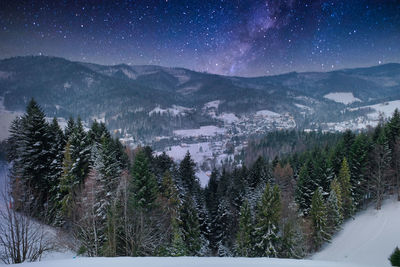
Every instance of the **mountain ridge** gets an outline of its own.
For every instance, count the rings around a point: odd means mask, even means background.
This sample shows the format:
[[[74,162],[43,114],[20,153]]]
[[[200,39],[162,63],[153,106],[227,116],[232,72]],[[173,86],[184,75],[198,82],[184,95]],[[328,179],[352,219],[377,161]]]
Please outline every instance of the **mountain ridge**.
[[[41,104],[47,114],[58,117],[80,116],[87,122],[101,117],[112,130],[119,130],[122,135],[132,134],[136,140],[150,141],[156,136],[171,136],[174,130],[196,128],[206,125],[224,126],[224,122],[220,118],[226,113],[233,114],[239,118],[253,116],[257,111],[267,110],[281,114],[288,114],[295,120],[297,129],[318,128],[324,123],[332,122],[332,118],[336,117],[335,122],[345,121],[368,113],[366,109],[348,110],[364,105],[400,99],[400,63],[391,63],[365,68],[346,69],[327,72],[293,72],[272,76],[250,77],[227,76],[194,71],[183,68],[164,67],[155,65],[103,65],[69,60],[59,57],[37,56],[22,56],[0,60],[0,96],[7,111],[22,111],[32,96]],[[335,94],[343,92],[360,101],[349,102],[327,98],[327,94]],[[176,113],[172,116],[169,112],[151,112],[158,107],[164,110],[170,110],[175,106],[189,108],[192,112]],[[214,101],[220,101],[215,109],[204,109],[206,104]]]

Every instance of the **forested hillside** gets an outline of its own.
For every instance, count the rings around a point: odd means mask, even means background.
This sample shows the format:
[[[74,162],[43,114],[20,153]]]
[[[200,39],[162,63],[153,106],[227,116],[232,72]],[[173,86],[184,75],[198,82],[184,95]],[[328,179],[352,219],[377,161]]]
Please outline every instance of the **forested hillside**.
[[[348,131],[343,134],[335,134],[284,132],[271,134],[246,152],[251,164],[213,170],[207,188],[201,188],[195,173],[195,163],[188,152],[181,162],[175,162],[165,154],[155,155],[150,147],[141,147],[131,150],[112,137],[104,124],[94,122],[88,130],[84,129],[80,119],[70,119],[66,128],[61,130],[55,119],[47,124],[42,108],[31,99],[24,115],[12,122],[11,135],[7,142],[8,158],[12,164],[11,175],[11,185],[14,209],[52,225],[59,227],[79,240],[78,253],[90,256],[208,256],[212,255],[229,256],[302,258],[316,251],[338,231],[343,223],[372,201],[379,210],[386,196],[395,194],[400,200],[400,115],[397,110],[387,122],[383,121],[373,130],[357,134]]]

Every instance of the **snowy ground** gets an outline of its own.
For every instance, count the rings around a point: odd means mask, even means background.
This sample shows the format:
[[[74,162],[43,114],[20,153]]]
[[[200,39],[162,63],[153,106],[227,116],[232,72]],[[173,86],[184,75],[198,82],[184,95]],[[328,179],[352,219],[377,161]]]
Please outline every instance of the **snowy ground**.
[[[379,120],[379,114],[381,114],[386,118],[393,115],[393,113],[396,108],[400,110],[400,100],[396,100],[394,101],[390,101],[373,105],[365,106],[364,106],[357,108],[349,109],[352,111],[360,109],[370,108],[374,110],[375,110],[375,112],[369,113],[368,116],[371,119]]]
[[[218,135],[224,134],[226,129],[217,127],[217,126],[210,125],[208,126],[203,126],[198,129],[191,129],[177,130],[173,131],[174,135],[176,135],[182,137],[202,137],[200,136],[207,137],[212,137]]]
[[[139,258],[125,257],[119,257],[117,258],[79,258],[66,260],[48,261],[21,264],[21,266],[26,266],[51,267],[55,266],[62,267],[80,266],[91,267],[130,267],[134,266],[139,267],[218,267],[272,267],[360,267],[363,265],[358,265],[346,263],[328,262],[321,261],[299,260],[280,259],[260,258],[221,258],[199,257],[143,257]]]
[[[360,102],[362,101],[358,98],[354,97],[353,93],[351,92],[333,92],[335,93],[331,93],[324,95],[324,98],[334,101],[338,103],[341,103],[346,105],[350,104],[354,102]]]
[[[343,228],[323,250],[311,257],[316,260],[322,260],[342,262],[355,263],[365,266],[378,266],[382,267],[390,265],[388,258],[396,246],[400,246],[400,202],[393,199],[386,201],[379,212],[372,207],[360,213],[353,219],[344,224]]]

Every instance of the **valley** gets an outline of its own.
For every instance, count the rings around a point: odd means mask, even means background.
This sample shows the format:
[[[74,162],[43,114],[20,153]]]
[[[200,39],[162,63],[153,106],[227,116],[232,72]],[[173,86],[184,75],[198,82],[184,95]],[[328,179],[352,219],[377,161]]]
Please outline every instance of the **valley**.
[[[42,106],[47,115],[57,117],[61,126],[65,127],[69,116],[81,116],[87,129],[92,121],[104,122],[121,142],[131,147],[150,145],[158,153],[165,152],[179,161],[188,150],[192,154],[198,166],[197,174],[204,186],[212,169],[225,164],[242,165],[243,149],[249,140],[276,130],[295,130],[333,132],[349,129],[357,131],[376,126],[381,118],[390,116],[400,105],[400,64],[389,64],[367,68],[349,69],[323,73],[290,73],[281,75],[250,78],[224,76],[197,72],[185,69],[154,66],[134,66],[124,65],[106,66],[70,61],[60,58],[33,56],[0,60],[1,138],[6,139],[8,126],[13,118],[21,114],[26,103],[33,96]]]

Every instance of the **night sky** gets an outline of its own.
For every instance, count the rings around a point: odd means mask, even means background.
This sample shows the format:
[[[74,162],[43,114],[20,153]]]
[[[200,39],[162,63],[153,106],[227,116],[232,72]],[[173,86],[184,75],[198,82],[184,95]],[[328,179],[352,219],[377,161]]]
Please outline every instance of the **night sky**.
[[[392,62],[400,62],[400,0],[344,0],[340,1],[272,0],[191,0],[83,1],[61,1],[55,0],[39,1],[0,0],[0,58],[22,55],[47,55],[63,57],[73,60],[105,64],[148,64],[177,67],[183,67],[195,70],[227,75],[250,76],[268,75],[294,71],[325,71],[360,66],[369,66]]]

